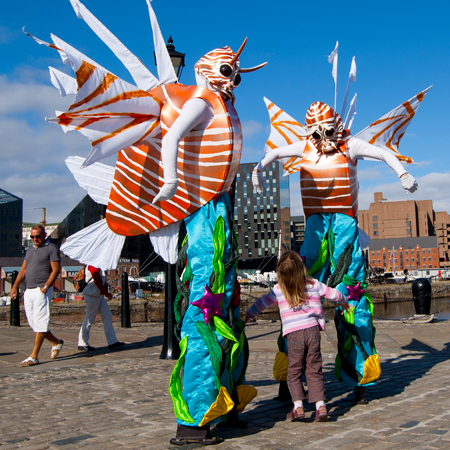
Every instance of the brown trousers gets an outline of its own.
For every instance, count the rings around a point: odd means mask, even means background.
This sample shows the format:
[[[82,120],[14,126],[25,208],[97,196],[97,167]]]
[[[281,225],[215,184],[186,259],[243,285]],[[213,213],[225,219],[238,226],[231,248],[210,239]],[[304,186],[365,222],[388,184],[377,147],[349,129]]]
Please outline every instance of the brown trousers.
[[[318,401],[326,401],[324,381],[322,369],[322,358],[320,346],[320,331],[318,325],[313,327],[295,331],[287,335],[288,363],[288,367],[287,382],[293,401],[306,400],[306,396],[301,377],[304,366],[308,390],[308,398],[310,403],[314,403]]]

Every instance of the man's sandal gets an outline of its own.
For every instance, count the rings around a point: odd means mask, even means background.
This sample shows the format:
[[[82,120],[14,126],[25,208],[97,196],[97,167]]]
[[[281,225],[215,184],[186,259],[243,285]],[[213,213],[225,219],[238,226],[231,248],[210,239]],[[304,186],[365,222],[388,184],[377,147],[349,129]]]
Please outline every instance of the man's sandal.
[[[21,367],[25,367],[34,366],[39,364],[39,361],[36,359],[29,357],[28,358],[21,362],[20,365]]]
[[[55,359],[57,358],[62,347],[64,343],[64,341],[62,340],[60,340],[60,343],[55,346],[52,347],[51,354],[51,359]]]

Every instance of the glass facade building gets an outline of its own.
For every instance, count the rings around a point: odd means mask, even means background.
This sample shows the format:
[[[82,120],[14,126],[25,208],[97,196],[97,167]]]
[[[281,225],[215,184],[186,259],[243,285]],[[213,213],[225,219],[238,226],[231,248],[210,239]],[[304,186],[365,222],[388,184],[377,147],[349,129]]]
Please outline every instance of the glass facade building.
[[[283,177],[283,168],[277,161],[270,164],[264,171],[265,183],[261,194],[257,193],[252,184],[252,171],[257,163],[241,163],[236,177],[235,190],[234,217],[235,230],[238,236],[240,261],[253,261],[256,267],[262,259],[276,257],[280,247],[291,249],[290,197],[289,190],[289,177]]]

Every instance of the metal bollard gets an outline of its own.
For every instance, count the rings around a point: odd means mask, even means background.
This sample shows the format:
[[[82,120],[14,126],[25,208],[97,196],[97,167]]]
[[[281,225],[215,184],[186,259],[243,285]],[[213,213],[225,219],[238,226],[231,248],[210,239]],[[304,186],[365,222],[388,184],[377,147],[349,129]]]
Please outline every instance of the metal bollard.
[[[431,307],[431,294],[432,292],[431,283],[428,279],[424,278],[419,278],[413,281],[412,290],[415,309],[417,315],[429,315]]]
[[[122,285],[121,308],[121,328],[131,328],[130,305],[129,297],[128,276],[127,272],[123,272],[122,277]]]
[[[19,290],[18,288],[16,299],[11,298],[10,311],[10,326],[16,326],[20,327],[20,295]],[[12,273],[12,287],[16,281],[18,274],[17,270]]]
[[[172,264],[166,263],[165,296],[164,326],[163,337],[163,344],[162,351],[160,355],[160,359],[173,360],[177,360],[180,355],[180,349],[178,341],[174,333],[175,319],[173,306],[177,291],[176,282],[176,265]]]

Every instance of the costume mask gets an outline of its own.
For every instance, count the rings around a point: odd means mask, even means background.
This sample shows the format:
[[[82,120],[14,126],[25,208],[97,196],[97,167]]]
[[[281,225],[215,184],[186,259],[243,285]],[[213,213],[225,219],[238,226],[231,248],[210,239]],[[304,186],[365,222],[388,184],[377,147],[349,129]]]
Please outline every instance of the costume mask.
[[[307,132],[308,138],[320,152],[325,153],[335,151],[339,148],[337,147],[344,142],[343,135],[343,125],[341,117],[327,104],[320,102],[314,102],[308,109],[305,121],[305,129]]]
[[[233,90],[241,83],[241,77],[240,73],[245,73],[255,71],[262,67],[268,63],[264,63],[252,68],[244,69],[240,67],[239,57],[245,46],[247,39],[246,38],[236,54],[228,46],[210,51],[197,62],[194,68],[197,75],[203,78],[208,84],[211,90],[220,92],[228,99],[234,101],[234,95]]]

